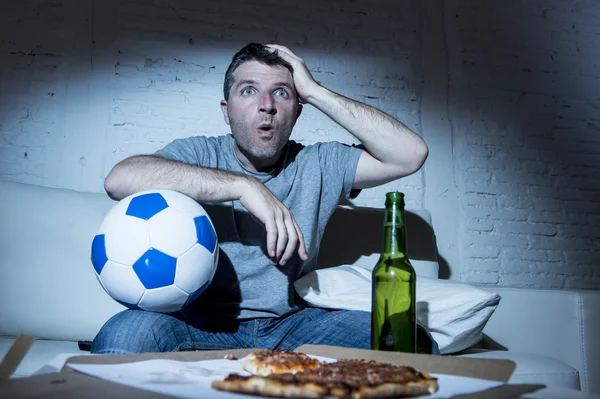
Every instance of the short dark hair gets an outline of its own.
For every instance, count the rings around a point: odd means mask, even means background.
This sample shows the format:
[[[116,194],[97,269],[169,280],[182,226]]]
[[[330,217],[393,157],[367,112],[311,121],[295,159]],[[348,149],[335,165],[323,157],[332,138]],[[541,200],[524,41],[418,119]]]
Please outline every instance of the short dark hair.
[[[233,74],[235,70],[243,64],[250,61],[257,61],[269,66],[281,66],[287,68],[293,75],[293,67],[286,61],[278,55],[277,51],[270,51],[263,44],[257,43],[249,43],[235,54],[232,58],[231,63],[226,71],[223,88],[224,95],[224,99],[228,100],[230,90],[234,82]]]

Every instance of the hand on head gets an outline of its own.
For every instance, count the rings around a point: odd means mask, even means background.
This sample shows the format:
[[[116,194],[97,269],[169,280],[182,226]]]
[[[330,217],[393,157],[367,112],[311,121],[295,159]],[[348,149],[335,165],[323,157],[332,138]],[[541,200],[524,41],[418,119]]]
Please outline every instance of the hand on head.
[[[276,51],[279,56],[290,64],[294,68],[293,76],[295,87],[299,97],[299,101],[302,103],[307,103],[311,93],[315,87],[319,86],[308,69],[303,59],[297,56],[290,50],[287,47],[275,44],[270,44],[265,47],[272,51]]]

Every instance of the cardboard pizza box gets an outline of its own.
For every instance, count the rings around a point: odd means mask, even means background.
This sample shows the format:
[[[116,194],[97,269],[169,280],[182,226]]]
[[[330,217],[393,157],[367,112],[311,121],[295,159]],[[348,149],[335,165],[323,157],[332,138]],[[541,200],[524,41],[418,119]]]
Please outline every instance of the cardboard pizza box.
[[[57,373],[36,375],[24,378],[9,378],[33,341],[31,337],[19,336],[0,365],[0,398],[108,398],[129,398],[133,399],[144,398],[169,398],[169,396],[114,383],[80,373],[72,369],[68,364],[119,364],[154,359],[168,359],[182,361],[196,361],[214,359],[221,359],[228,353],[240,358],[257,349],[227,350],[119,355],[87,355],[70,357],[61,371]],[[508,381],[516,367],[514,362],[507,360],[467,358],[375,351],[316,345],[304,345],[297,348],[297,351],[319,356],[341,359],[369,359],[386,362],[397,365],[409,365],[430,373],[448,374],[504,382]],[[462,399],[481,398],[517,398],[526,393],[535,392],[545,386],[528,384],[518,385],[505,384],[495,388],[457,397]]]

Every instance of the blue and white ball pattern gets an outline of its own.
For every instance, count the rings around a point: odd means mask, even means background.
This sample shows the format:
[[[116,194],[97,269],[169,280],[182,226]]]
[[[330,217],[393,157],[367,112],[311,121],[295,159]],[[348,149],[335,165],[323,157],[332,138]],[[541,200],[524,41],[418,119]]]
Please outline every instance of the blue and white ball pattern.
[[[215,274],[218,261],[218,242],[214,226],[204,208],[191,198],[181,193],[169,190],[148,190],[131,195],[118,202],[105,216],[101,225],[92,242],[91,259],[97,277],[103,288],[113,299],[130,308],[167,313],[178,311],[192,302],[207,288]]]

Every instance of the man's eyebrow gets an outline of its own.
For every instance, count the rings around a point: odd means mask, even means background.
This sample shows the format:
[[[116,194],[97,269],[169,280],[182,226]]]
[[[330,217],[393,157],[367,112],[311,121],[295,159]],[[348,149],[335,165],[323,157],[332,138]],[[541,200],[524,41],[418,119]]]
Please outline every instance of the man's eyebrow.
[[[278,82],[273,85],[275,86],[281,86],[286,87],[292,89],[293,89],[293,86],[291,85],[287,82]]]
[[[253,80],[249,79],[245,79],[236,83],[235,88],[236,86],[236,88],[246,84],[254,85],[256,82]]]
[[[256,83],[257,82],[251,79],[245,79],[236,83],[235,87],[238,88],[242,86],[247,84],[250,85],[255,85]],[[289,90],[293,89],[293,87],[290,83],[283,81],[279,82],[277,82],[273,84],[273,86],[280,87],[285,87],[291,89]]]

